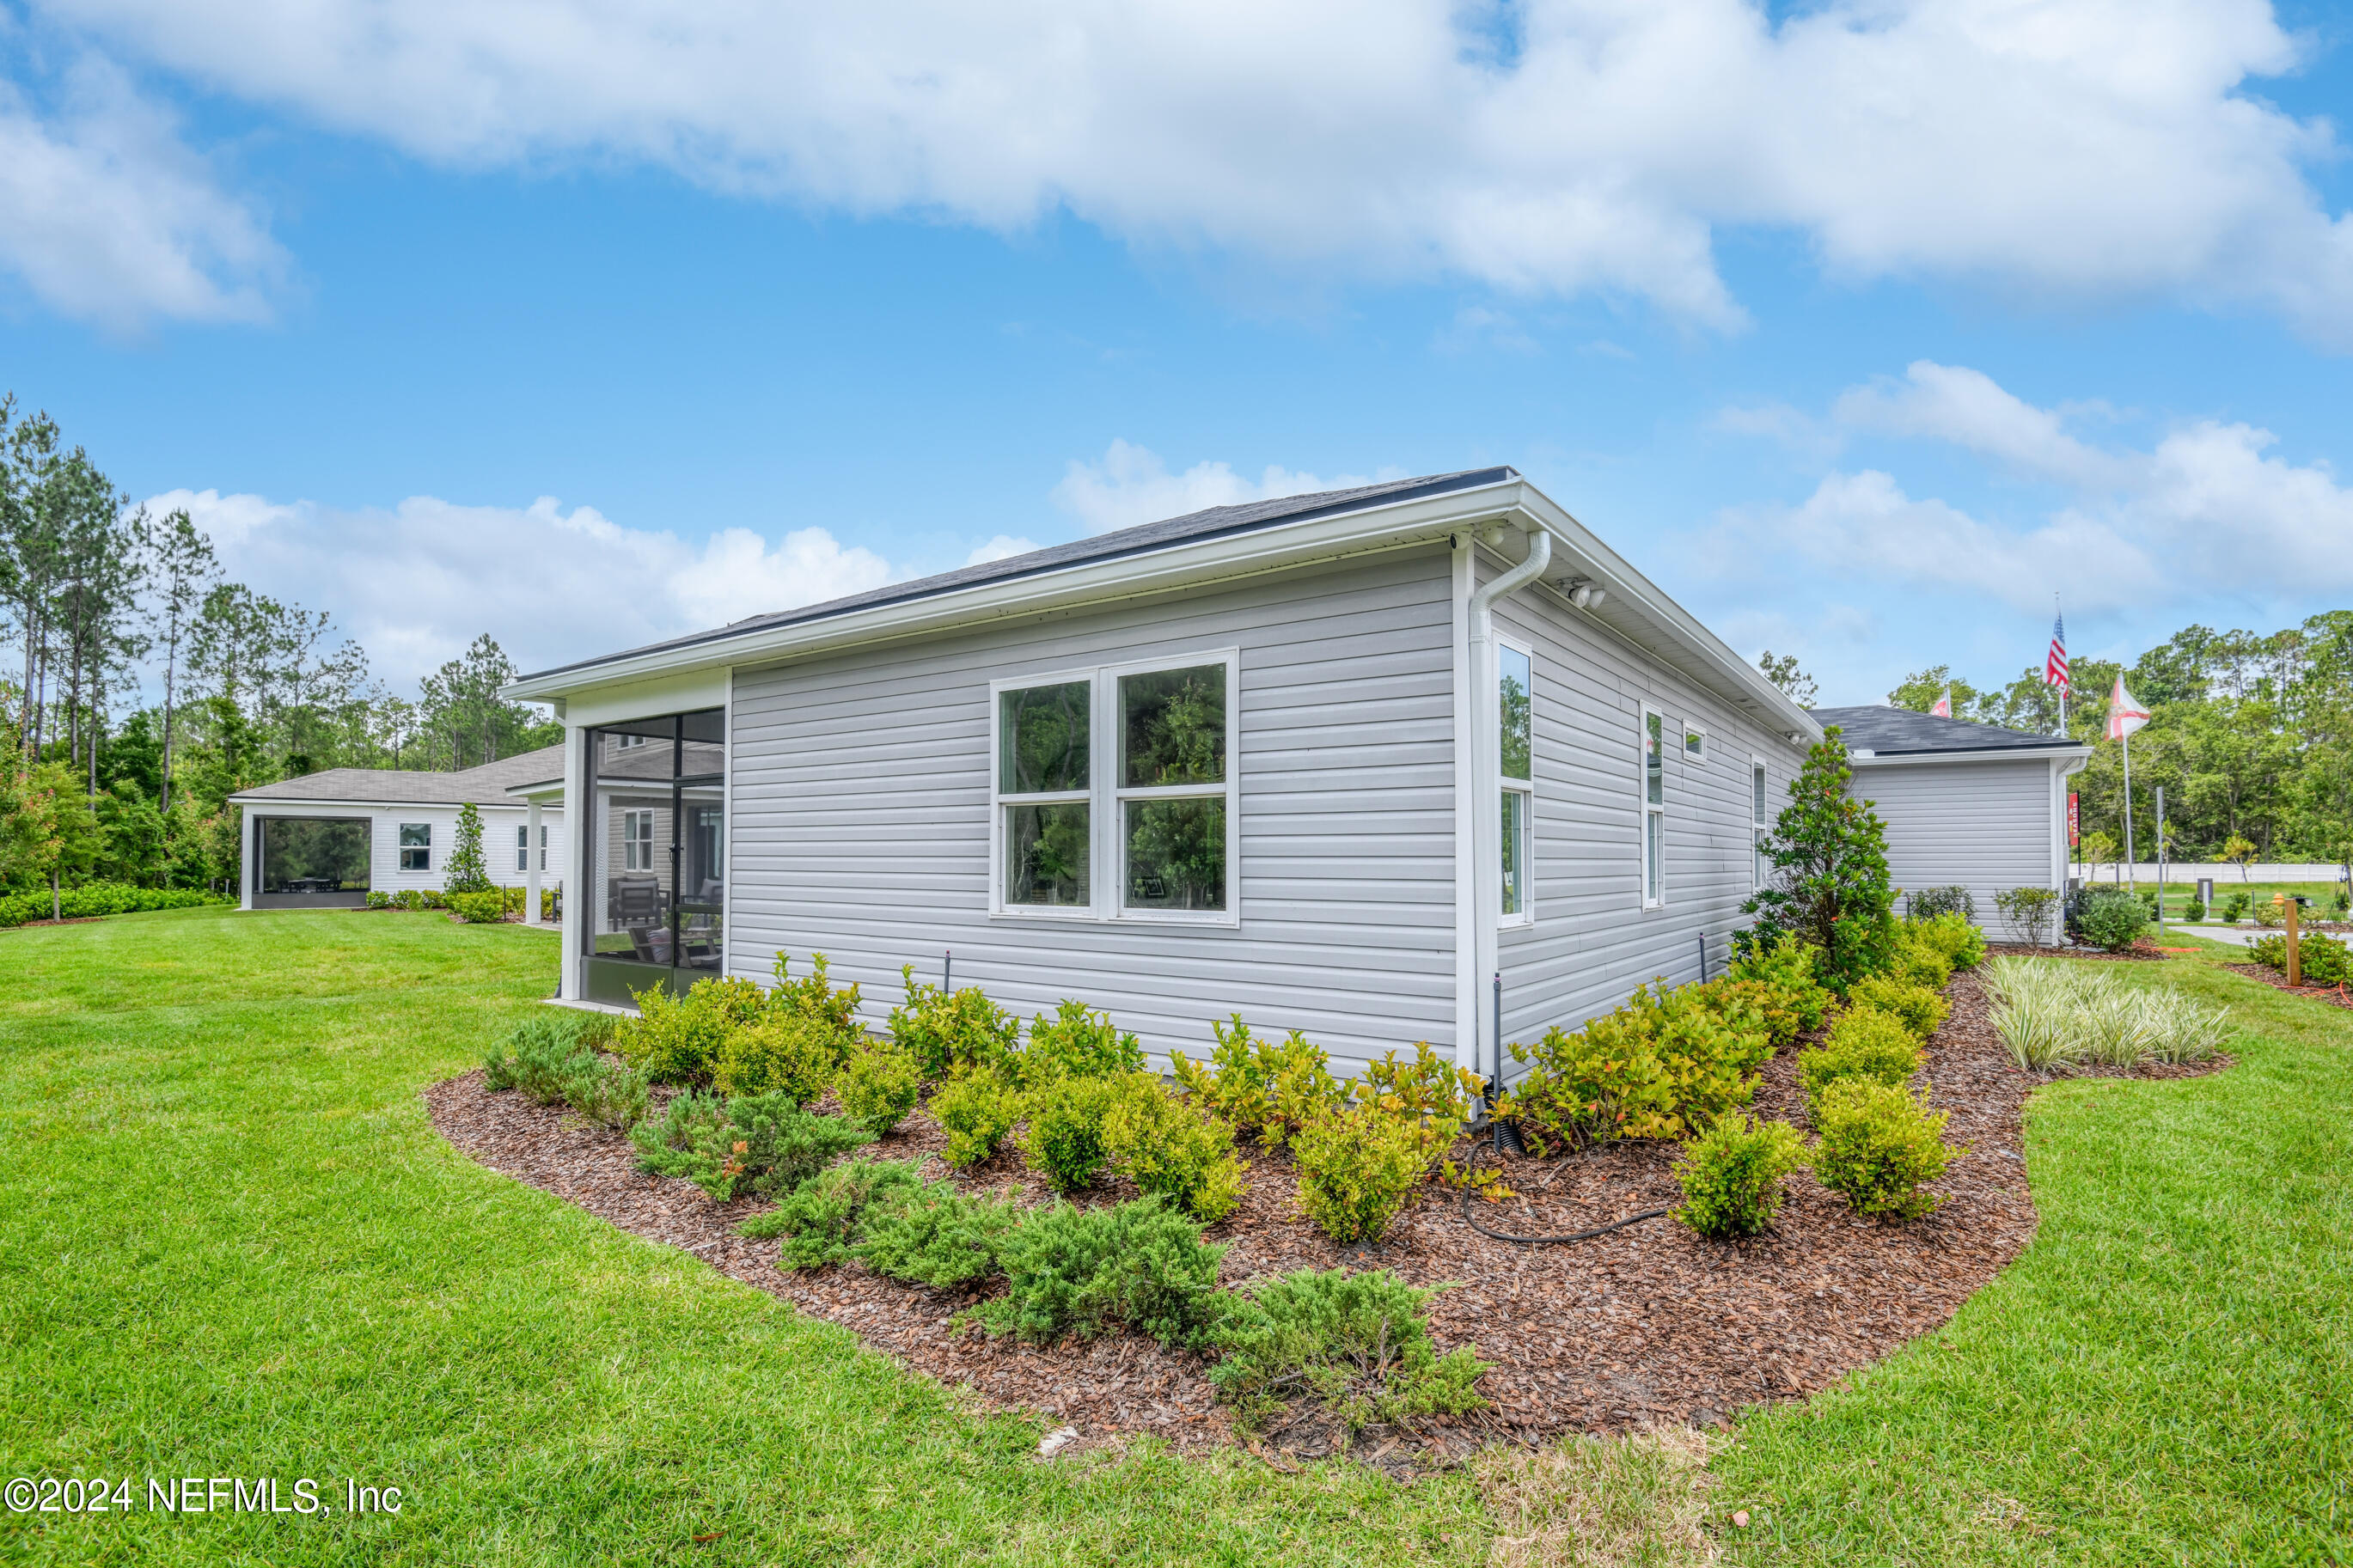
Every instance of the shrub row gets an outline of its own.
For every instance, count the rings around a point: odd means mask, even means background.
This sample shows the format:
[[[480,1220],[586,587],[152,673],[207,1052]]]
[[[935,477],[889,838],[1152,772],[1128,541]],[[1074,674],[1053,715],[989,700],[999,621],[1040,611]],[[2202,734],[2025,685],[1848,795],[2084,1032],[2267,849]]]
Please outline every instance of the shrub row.
[[[2353,956],[2344,941],[2323,932],[2299,933],[2297,945],[2301,980],[2306,985],[2330,986],[2353,982]],[[2248,947],[2250,960],[2284,973],[2287,966],[2287,938],[2284,931],[2255,939]]]
[[[203,889],[142,888],[120,882],[91,882],[62,889],[54,900],[48,889],[0,896],[0,930],[51,918],[53,910],[63,919],[79,919],[222,904],[235,901]]]

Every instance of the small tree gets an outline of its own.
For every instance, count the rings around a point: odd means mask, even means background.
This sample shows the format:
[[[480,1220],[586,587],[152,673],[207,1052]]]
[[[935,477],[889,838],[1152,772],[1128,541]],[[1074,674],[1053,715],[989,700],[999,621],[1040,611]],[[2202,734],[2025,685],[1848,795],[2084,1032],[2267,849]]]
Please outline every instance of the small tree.
[[[445,890],[455,894],[490,891],[494,886],[488,874],[482,847],[482,826],[478,808],[470,802],[460,806],[454,847],[446,865]]]
[[[1765,942],[1788,930],[1818,950],[1818,966],[1825,982],[1843,994],[1853,982],[1877,971],[1894,939],[1894,892],[1886,859],[1883,826],[1867,803],[1853,799],[1848,792],[1851,770],[1839,727],[1831,726],[1823,741],[1812,748],[1764,849],[1776,869],[1771,884],[1743,905],[1745,912],[1757,916],[1757,935]]]
[[[2218,858],[2221,861],[2237,865],[2242,871],[2242,882],[2249,880],[2249,867],[2259,858],[2260,850],[2255,844],[2240,835],[2232,834],[2227,839]]]

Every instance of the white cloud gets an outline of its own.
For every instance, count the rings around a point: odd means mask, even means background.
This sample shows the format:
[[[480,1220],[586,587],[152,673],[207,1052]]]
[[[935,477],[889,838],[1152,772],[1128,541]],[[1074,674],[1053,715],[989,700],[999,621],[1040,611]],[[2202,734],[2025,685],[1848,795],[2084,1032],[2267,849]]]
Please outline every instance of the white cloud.
[[[584,505],[566,511],[551,497],[523,508],[463,505],[415,496],[390,509],[342,510],[307,502],[274,503],[258,496],[179,489],[151,497],[143,503],[154,516],[183,507],[214,539],[227,574],[261,592],[332,613],[340,631],[365,647],[379,677],[404,685],[453,656],[485,629],[526,669],[569,662],[879,586],[900,574],[873,552],[842,544],[823,528],[795,529],[773,542],[744,528],[728,528],[696,544],[668,531],[628,529]]]
[[[2068,431],[2068,411],[2031,405],[1975,370],[1917,362],[1901,382],[1884,380],[1844,393],[1833,405],[1836,424],[1940,441],[2065,488],[2069,500],[2022,527],[1978,518],[1939,499],[1914,499],[1885,471],[1831,472],[1798,507],[1744,509],[1721,519],[1714,559],[1732,571],[1794,556],[1821,573],[1892,583],[1922,592],[1962,590],[1989,595],[2020,611],[2042,609],[2063,587],[2070,607],[2092,613],[2234,597],[2268,602],[2353,590],[2353,495],[2325,464],[2295,465],[2275,454],[2274,434],[2244,424],[2201,420],[2180,423],[2146,448],[2099,447]],[[1750,426],[1775,433],[1787,421],[1757,417]]]
[[[1029,552],[1040,547],[1036,542],[1025,537],[1009,536],[1001,533],[973,548],[963,564],[969,566],[986,563]]]
[[[1094,532],[1179,516],[1208,508],[1361,485],[1405,476],[1402,469],[1384,468],[1371,478],[1342,475],[1325,479],[1270,465],[1255,482],[1239,475],[1224,461],[1203,461],[1178,474],[1171,474],[1157,453],[1114,438],[1100,463],[1070,462],[1064,479],[1055,488],[1053,500]]]
[[[1836,0],[1774,19],[1757,0],[1533,0],[1515,10],[1521,49],[1500,60],[1456,0],[1153,0],[1109,8],[1037,0],[979,7],[927,0],[793,7],[649,0],[543,0],[525,5],[348,0],[35,0],[42,16],[202,84],[457,168],[649,163],[720,191],[861,214],[907,212],[1010,230],[1061,207],[1140,245],[1219,248],[1324,278],[1466,279],[1504,294],[1613,293],[1718,329],[1745,320],[1715,268],[1715,233],[1745,226],[1799,233],[1841,277],[1937,276],[2044,296],[2144,296],[2274,310],[2320,337],[2353,345],[2353,226],[2327,209],[2305,172],[2338,153],[2327,122],[2298,120],[2249,93],[2252,83],[2297,68],[2303,50],[2262,0]]]
[[[14,274],[35,298],[58,312],[125,333],[157,317],[200,321],[257,321],[269,319],[271,298],[283,288],[288,259],[248,205],[221,191],[207,165],[180,144],[168,115],[135,95],[116,70],[86,59],[65,79],[63,111],[45,120],[16,87],[0,80],[0,270]]]

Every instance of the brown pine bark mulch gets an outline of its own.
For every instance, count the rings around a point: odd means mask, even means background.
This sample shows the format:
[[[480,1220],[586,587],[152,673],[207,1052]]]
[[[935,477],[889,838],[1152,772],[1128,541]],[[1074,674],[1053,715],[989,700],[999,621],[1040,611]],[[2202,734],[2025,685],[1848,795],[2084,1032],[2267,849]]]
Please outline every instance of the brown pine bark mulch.
[[[1954,1013],[1926,1047],[1933,1103],[1952,1112],[1947,1139],[1967,1146],[1935,1188],[1944,1201],[1928,1217],[1895,1226],[1864,1220],[1804,1173],[1790,1178],[1776,1229],[1745,1243],[1710,1243],[1664,1218],[1572,1246],[1528,1246],[1482,1237],[1461,1223],[1453,1193],[1428,1186],[1377,1247],[1348,1250],[1321,1236],[1298,1214],[1289,1158],[1252,1146],[1246,1201],[1208,1236],[1230,1246],[1220,1272],[1228,1285],[1302,1268],[1388,1268],[1416,1285],[1449,1285],[1430,1311],[1440,1349],[1471,1342],[1493,1366],[1480,1385],[1494,1409],[1414,1437],[1372,1433],[1358,1439],[1394,1468],[1427,1466],[1501,1435],[1530,1441],[1562,1432],[1613,1433],[1665,1423],[1718,1424],[1748,1404],[1803,1397],[1943,1323],[2031,1241],[2037,1223],[2024,1175],[2019,1109],[2039,1079],[2014,1068],[1989,1026],[1980,982],[1965,973],[1947,991]],[[628,1140],[512,1092],[486,1092],[480,1070],[430,1087],[423,1095],[436,1126],[456,1148],[645,1238],[684,1249],[720,1270],[854,1331],[870,1346],[997,1407],[1027,1407],[1079,1428],[1084,1442],[1151,1433],[1182,1447],[1231,1440],[1227,1415],[1212,1400],[1201,1359],[1130,1334],[1038,1348],[948,1330],[947,1320],[976,1298],[904,1286],[849,1265],[807,1274],[777,1270],[778,1243],[737,1237],[732,1226],[765,1205],[753,1199],[716,1206],[689,1183],[638,1173]],[[1488,1227],[1527,1235],[1572,1231],[1678,1201],[1669,1146],[1628,1143],[1550,1161],[1506,1158],[1513,1200],[1474,1203]],[[1804,1124],[1791,1048],[1767,1066],[1755,1109]],[[942,1134],[920,1111],[870,1152],[888,1158],[938,1152]],[[1337,1436],[1313,1418],[1268,1432],[1264,1445],[1305,1458],[1331,1450]],[[1010,1149],[969,1182],[1048,1196]],[[1134,1194],[1114,1182],[1083,1201],[1112,1202]]]
[[[2230,963],[2222,967],[2293,995],[2306,997],[2337,1006],[2353,1009],[2353,998],[2346,985],[2324,986],[2306,985],[2290,986],[2284,972],[2258,963]]]

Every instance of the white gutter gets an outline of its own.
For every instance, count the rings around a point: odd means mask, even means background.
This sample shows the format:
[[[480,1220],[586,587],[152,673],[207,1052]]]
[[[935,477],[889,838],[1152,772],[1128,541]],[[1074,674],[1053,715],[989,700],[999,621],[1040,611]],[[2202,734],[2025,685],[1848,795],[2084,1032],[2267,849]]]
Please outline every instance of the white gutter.
[[[2078,771],[2093,753],[2087,745],[2024,748],[1996,748],[1962,751],[1881,753],[1867,750],[1849,752],[1849,761],[1855,767],[1930,764],[1943,763],[2010,762],[2025,763],[2063,758],[2075,758],[2075,766],[2067,771]]]
[[[1498,707],[1499,678],[1495,653],[1493,606],[1502,599],[1541,577],[1552,561],[1552,534],[1539,525],[1527,531],[1528,550],[1523,561],[1470,594],[1467,605],[1470,673],[1472,864],[1468,879],[1473,900],[1472,931],[1458,933],[1458,942],[1466,941],[1477,958],[1472,971],[1472,1069],[1484,1075],[1501,1070],[1494,1062],[1499,1042],[1484,1038],[1493,1023],[1488,987],[1500,967],[1501,763]]]

